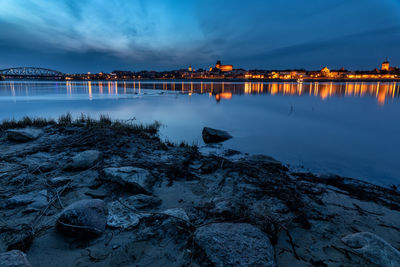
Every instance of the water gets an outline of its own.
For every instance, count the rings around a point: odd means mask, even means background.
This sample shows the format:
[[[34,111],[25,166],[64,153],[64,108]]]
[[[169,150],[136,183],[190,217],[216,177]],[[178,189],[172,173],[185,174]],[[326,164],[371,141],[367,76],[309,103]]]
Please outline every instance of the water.
[[[296,169],[321,173],[332,173],[362,179],[383,185],[400,184],[400,83],[391,82],[317,83],[257,83],[157,81],[107,82],[57,82],[5,81],[0,83],[0,119],[15,118],[26,116],[52,117],[56,118],[61,114],[70,112],[74,115],[85,113],[95,117],[101,114],[108,114],[115,119],[136,119],[141,122],[149,123],[158,120],[166,126],[161,129],[162,137],[175,142],[184,141],[204,146],[201,136],[201,129],[206,126],[227,130],[235,137],[223,144],[223,148],[230,148],[253,154],[262,153],[276,158]]]

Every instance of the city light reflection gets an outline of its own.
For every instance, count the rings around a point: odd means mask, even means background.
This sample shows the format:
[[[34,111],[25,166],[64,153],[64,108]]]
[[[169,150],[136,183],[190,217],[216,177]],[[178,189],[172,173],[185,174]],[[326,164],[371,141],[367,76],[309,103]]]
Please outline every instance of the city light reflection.
[[[302,96],[306,95],[316,97],[325,100],[335,97],[374,97],[377,101],[378,105],[383,106],[388,99],[400,98],[400,85],[396,82],[344,82],[340,83],[330,82],[207,82],[203,81],[199,82],[185,82],[181,81],[177,82],[137,81],[107,81],[107,91],[108,95],[125,96],[132,94],[142,94],[142,89],[146,89],[168,91],[191,95],[196,94],[206,94],[212,96],[217,101],[232,99],[236,95],[253,95],[260,94],[290,96]],[[23,95],[28,96],[29,91],[25,89],[34,87],[35,83],[11,81],[3,84],[10,89],[10,95],[15,96]],[[87,92],[89,99],[93,99],[96,95],[100,95],[104,94],[104,81],[85,81],[83,85],[87,88]],[[54,88],[54,90],[65,90],[66,95],[78,94],[77,88],[81,86],[83,82],[77,82],[67,81]]]

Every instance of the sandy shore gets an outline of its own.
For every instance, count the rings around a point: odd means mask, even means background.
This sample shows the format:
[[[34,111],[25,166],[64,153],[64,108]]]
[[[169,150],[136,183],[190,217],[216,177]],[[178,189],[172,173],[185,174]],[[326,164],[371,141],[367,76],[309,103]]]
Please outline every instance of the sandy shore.
[[[224,155],[206,155],[199,152],[197,147],[184,144],[177,145],[161,141],[157,134],[157,125],[137,126],[113,122],[104,117],[101,121],[86,120],[72,121],[65,116],[59,122],[40,120],[3,123],[0,127],[0,254],[10,250],[22,250],[32,266],[239,266],[399,266],[400,262],[400,192],[394,188],[384,188],[357,180],[335,176],[319,176],[308,173],[293,173],[279,162],[267,156],[248,156],[237,151],[227,150]],[[78,213],[83,209],[87,225],[72,225],[67,213],[69,205],[85,199],[93,201],[69,208]],[[93,199],[99,200],[95,205]]]

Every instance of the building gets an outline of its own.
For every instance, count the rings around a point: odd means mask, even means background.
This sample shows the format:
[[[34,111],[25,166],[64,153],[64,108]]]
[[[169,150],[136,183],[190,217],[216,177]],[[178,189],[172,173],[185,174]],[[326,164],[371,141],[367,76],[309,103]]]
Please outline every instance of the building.
[[[223,72],[228,72],[233,70],[233,65],[222,65],[220,60],[218,60],[215,66],[215,68]]]
[[[389,71],[390,69],[390,64],[388,60],[386,60],[382,63],[381,70],[384,71]]]
[[[321,70],[321,76],[324,77],[329,77],[330,76],[330,72],[329,68],[325,67]]]

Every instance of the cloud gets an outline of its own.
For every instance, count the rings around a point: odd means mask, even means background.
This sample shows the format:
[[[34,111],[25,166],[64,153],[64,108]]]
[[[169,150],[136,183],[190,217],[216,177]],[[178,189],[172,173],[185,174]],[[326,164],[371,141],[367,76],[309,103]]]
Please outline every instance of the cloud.
[[[180,25],[180,21],[172,20],[168,16],[178,16],[177,12],[167,6],[162,9],[158,7],[163,5],[161,1],[96,1],[92,0],[80,1],[46,1],[42,0],[32,1],[16,1],[0,2],[0,9],[8,10],[0,15],[1,20],[16,31],[29,37],[28,41],[23,37],[14,37],[19,44],[25,39],[28,46],[32,42],[40,42],[47,46],[68,51],[101,51],[111,53],[123,57],[141,58],[143,51],[150,50],[158,52],[174,48],[183,48],[186,44],[195,42],[199,33],[194,20],[190,21],[190,16],[184,15],[180,16],[189,19]]]
[[[345,62],[350,58],[361,58],[367,49],[373,50],[375,57],[396,53],[392,44],[398,41],[397,28],[384,34],[377,34],[373,31],[387,28],[392,25],[400,25],[400,6],[398,1],[388,0],[330,0],[318,2],[307,0],[260,1],[250,0],[245,2],[237,0],[227,1],[202,1],[154,0],[150,1],[102,0],[2,0],[0,4],[0,56],[2,65],[33,64],[54,64],[57,69],[69,68],[79,71],[109,71],[118,66],[133,69],[143,68],[166,69],[183,67],[189,64],[200,67],[205,67],[220,59],[245,67],[267,67],[273,64],[283,67],[300,66],[308,67],[316,65],[317,60],[330,63],[340,61]],[[337,59],[326,54],[335,50],[341,51]],[[365,60],[359,61],[368,66],[377,58],[369,61]],[[386,42],[382,43],[368,37],[377,38]],[[358,37],[356,33],[371,32]],[[377,48],[377,44],[384,48]],[[361,46],[360,52],[356,49]]]

